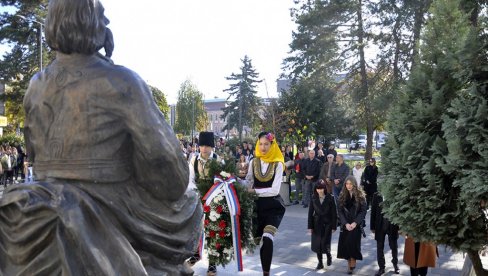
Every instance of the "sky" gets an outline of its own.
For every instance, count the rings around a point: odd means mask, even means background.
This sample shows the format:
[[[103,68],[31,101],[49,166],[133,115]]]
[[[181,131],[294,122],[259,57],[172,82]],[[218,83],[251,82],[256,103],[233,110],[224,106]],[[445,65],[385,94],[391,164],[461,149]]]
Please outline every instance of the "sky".
[[[105,14],[110,20],[109,27],[114,34],[115,48],[112,57],[114,63],[130,68],[140,75],[147,83],[160,89],[165,93],[170,104],[176,103],[177,94],[181,84],[189,78],[204,95],[205,99],[220,98],[227,98],[228,94],[222,91],[232,83],[224,78],[234,73],[239,73],[245,54],[251,58],[252,64],[264,81],[258,85],[258,97],[277,97],[276,82],[281,72],[282,60],[287,57],[295,25],[290,15],[290,10],[293,6],[293,0],[214,0],[210,1],[192,0],[165,1],[153,0],[138,0],[137,2],[125,0],[101,0],[105,8]]]

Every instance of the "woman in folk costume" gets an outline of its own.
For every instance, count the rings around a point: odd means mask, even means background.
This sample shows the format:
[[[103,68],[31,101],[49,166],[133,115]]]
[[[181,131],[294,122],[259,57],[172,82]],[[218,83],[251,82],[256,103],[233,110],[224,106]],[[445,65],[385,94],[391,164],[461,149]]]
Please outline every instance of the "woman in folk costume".
[[[262,238],[262,245],[260,251],[260,255],[263,273],[263,275],[270,275],[270,268],[272,260],[273,250],[273,240],[285,212],[283,200],[279,194],[282,178],[284,166],[284,158],[273,134],[266,132],[262,132],[258,135],[258,139],[255,149],[255,155],[254,159],[250,161],[248,173],[246,179],[248,182],[250,192],[254,192],[259,196],[256,202],[257,220],[256,238]]]

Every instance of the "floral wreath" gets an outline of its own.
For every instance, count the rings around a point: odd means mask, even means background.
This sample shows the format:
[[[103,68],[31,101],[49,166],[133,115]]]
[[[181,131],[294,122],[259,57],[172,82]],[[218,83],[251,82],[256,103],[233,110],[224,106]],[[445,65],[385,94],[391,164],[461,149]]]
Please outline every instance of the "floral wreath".
[[[234,246],[235,242],[233,232],[237,228],[240,233],[240,247],[244,250],[252,251],[256,246],[252,237],[254,224],[252,222],[254,214],[254,205],[255,195],[247,192],[247,188],[238,183],[230,184],[234,190],[240,206],[239,224],[237,226],[231,217],[231,205],[229,207],[225,192],[217,193],[209,202],[206,197],[215,186],[217,182],[212,179],[199,179],[197,182],[197,187],[202,197],[202,201],[204,213],[204,235],[205,239],[203,243],[206,249],[209,262],[224,266],[232,261],[232,259],[239,260],[239,253],[236,253]],[[215,175],[215,180],[232,182],[234,178],[233,173],[228,172],[235,172],[235,163],[230,160],[224,164],[211,159],[209,166],[209,175]],[[203,248],[199,251],[202,252]]]

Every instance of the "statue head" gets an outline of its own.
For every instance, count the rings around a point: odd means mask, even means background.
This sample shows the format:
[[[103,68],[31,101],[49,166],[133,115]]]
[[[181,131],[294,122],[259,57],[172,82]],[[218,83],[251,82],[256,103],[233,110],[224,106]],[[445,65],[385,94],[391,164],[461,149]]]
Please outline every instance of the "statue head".
[[[104,8],[100,1],[96,0],[49,0],[48,11],[45,23],[45,33],[47,44],[54,50],[62,53],[69,54],[75,53],[91,55],[99,51],[104,45],[106,37],[107,27],[109,21],[104,15]]]

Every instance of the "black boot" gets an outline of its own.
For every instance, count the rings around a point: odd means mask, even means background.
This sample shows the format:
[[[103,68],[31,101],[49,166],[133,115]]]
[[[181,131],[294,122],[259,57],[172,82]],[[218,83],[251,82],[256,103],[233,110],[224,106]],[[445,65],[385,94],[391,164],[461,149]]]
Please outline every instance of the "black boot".
[[[318,265],[316,266],[316,270],[323,269],[324,267],[323,263],[321,262],[323,261],[319,261]]]
[[[332,262],[332,257],[330,253],[327,253],[327,266],[331,266]]]
[[[215,276],[217,272],[217,268],[216,265],[212,264],[209,264],[207,272],[207,276]]]
[[[385,273],[385,269],[382,268],[381,267],[375,275],[376,276],[380,276],[384,274]]]
[[[397,264],[393,264],[394,268],[395,275],[396,274],[400,274],[400,270]]]
[[[317,253],[318,264],[316,268],[316,270],[323,269],[324,267],[322,259],[322,253]]]

